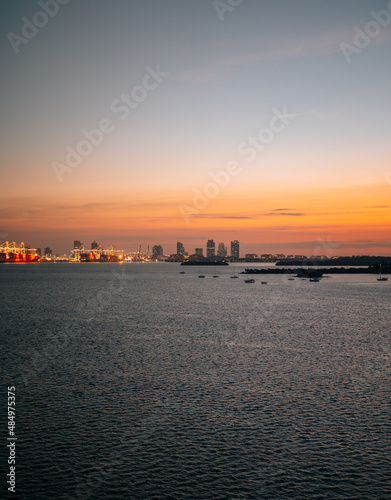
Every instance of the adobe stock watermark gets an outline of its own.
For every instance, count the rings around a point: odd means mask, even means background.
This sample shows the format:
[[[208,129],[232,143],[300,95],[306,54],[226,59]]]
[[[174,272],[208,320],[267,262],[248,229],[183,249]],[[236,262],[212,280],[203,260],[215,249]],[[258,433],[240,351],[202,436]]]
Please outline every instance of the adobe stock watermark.
[[[364,49],[368,47],[372,40],[378,36],[383,28],[387,27],[391,22],[391,0],[390,0],[386,9],[375,12],[373,9],[370,13],[374,18],[366,23],[363,30],[356,26],[354,29],[355,33],[353,44],[345,42],[340,43],[340,48],[348,64],[350,64],[352,60],[352,56],[360,54]]]
[[[102,143],[105,137],[113,132],[116,127],[112,118],[105,117],[100,120],[96,128],[90,130],[84,129],[81,132],[83,138],[73,147],[69,145],[65,148],[66,153],[65,157],[65,161],[61,163],[57,161],[52,162],[52,169],[61,183],[65,173],[70,174],[82,163],[83,159],[90,155],[96,147]],[[129,94],[123,94],[111,103],[110,109],[113,114],[118,116],[119,121],[127,119],[131,111],[135,109],[146,99],[150,92],[156,89],[170,74],[160,70],[159,63],[154,70],[150,65],[146,67],[146,73],[143,78],[141,84],[133,87]]]
[[[21,18],[22,24],[21,31],[21,35],[11,32],[7,33],[7,37],[10,42],[13,49],[17,55],[20,51],[20,46],[28,44],[38,33],[38,31],[47,25],[50,19],[55,17],[60,10],[60,6],[68,4],[70,0],[39,0],[38,3],[42,10],[36,11],[31,18],[31,20],[24,16]]]
[[[31,360],[21,367],[21,377],[24,385],[26,388],[31,379],[36,377],[46,370],[56,357],[60,355],[72,339],[79,337],[81,333],[81,326],[79,325],[83,320],[87,322],[93,321],[96,317],[109,307],[112,302],[117,295],[122,292],[125,286],[124,281],[128,279],[134,279],[130,276],[128,277],[125,272],[125,268],[121,268],[121,273],[115,270],[112,274],[112,277],[108,284],[95,295],[88,299],[84,299],[77,309],[78,315],[73,320],[66,324],[61,332],[49,333],[45,344],[40,352],[33,349],[31,353]]]
[[[263,345],[263,347],[271,347],[285,350],[286,346],[279,336],[276,336],[271,329],[270,323],[274,315],[280,310],[282,305],[290,300],[292,291],[300,295],[302,294],[303,287],[308,286],[300,279],[294,279],[286,288],[287,277],[291,278],[295,274],[286,269],[285,272],[277,275],[274,281],[275,287],[268,289],[268,293],[263,295],[263,301],[254,301],[250,312],[241,313],[237,314],[232,319],[231,323],[235,325],[235,319],[237,319],[236,326],[237,327],[223,333],[223,342],[230,349],[234,349],[254,343]],[[313,252],[314,256],[320,252],[330,258],[335,254],[335,249],[341,247],[339,243],[333,241],[330,235],[325,238],[318,236],[316,240],[317,244]],[[260,274],[261,279],[267,280],[267,274]],[[312,262],[313,258],[308,260],[313,269]],[[248,274],[247,277],[253,277],[253,274]]]
[[[115,441],[108,451],[106,457],[98,463],[92,463],[86,472],[81,469],[75,490],[72,492],[63,494],[62,500],[74,500],[79,498],[85,500],[93,496],[95,497],[104,484],[109,481],[113,481],[121,468],[128,458],[129,452],[136,454],[141,452],[143,448],[159,429],[163,425],[169,421],[178,409],[171,401],[165,401],[159,400],[153,409],[152,413],[141,421],[133,429],[124,431]]]
[[[359,370],[355,370],[355,372],[350,374],[350,380],[352,387],[355,391],[370,391],[374,386],[382,384],[389,376],[391,369],[391,364],[390,345],[377,345],[377,351],[368,351],[363,354],[364,361],[360,362]]]
[[[213,5],[216,12],[220,20],[220,21],[224,21],[225,15],[228,12],[233,12],[237,6],[241,5],[243,2],[243,0],[213,0]]]
[[[191,216],[200,214],[202,210],[206,208],[210,201],[218,196],[224,188],[228,186],[232,178],[238,175],[242,172],[242,168],[239,162],[235,160],[231,160],[226,165],[225,169],[216,172],[210,171],[208,174],[213,182],[207,182],[202,189],[197,188],[193,188],[194,195],[192,201],[192,205],[180,205],[178,208],[186,223],[189,223]],[[289,114],[285,106],[281,112],[278,108],[273,108],[273,115],[269,122],[268,126],[259,130],[257,134],[253,136],[249,136],[238,145],[237,149],[237,153],[245,158],[248,163],[254,161],[258,154],[264,150],[274,139],[276,134],[281,133],[291,122],[298,114]]]
[[[318,237],[316,241],[320,244],[315,248],[314,253],[315,256],[320,252],[326,255],[326,257],[330,259],[330,258],[334,256],[335,254],[334,250],[340,248],[340,243],[335,242],[332,240],[330,235],[328,235],[326,240],[324,240]]]
[[[269,347],[279,345],[279,339],[268,330],[269,326],[267,323],[275,313],[276,308],[284,303],[285,297],[282,291],[277,288],[273,288],[268,295],[263,297],[262,303],[257,302],[253,302],[252,312],[240,313],[235,315],[237,322],[236,328],[224,332],[222,342],[231,350],[239,347],[248,346],[254,343]]]

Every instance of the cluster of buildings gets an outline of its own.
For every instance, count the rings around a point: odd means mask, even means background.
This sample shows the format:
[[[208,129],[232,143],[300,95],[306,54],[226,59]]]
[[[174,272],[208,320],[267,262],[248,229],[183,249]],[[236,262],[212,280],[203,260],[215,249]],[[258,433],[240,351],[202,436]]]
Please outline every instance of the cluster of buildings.
[[[214,261],[225,260],[233,262],[275,262],[283,260],[291,261],[295,262],[308,260],[308,257],[304,255],[290,255],[286,256],[282,253],[276,254],[263,254],[259,255],[254,253],[245,254],[244,258],[240,256],[240,244],[238,240],[231,241],[229,249],[222,241],[217,244],[211,239],[206,241],[206,254],[203,247],[197,247],[192,255],[186,252],[183,242],[177,242],[177,253],[168,255],[164,254],[162,245],[155,245],[152,250],[151,260],[178,262],[182,262],[186,260],[193,261]],[[313,260],[325,260],[330,258],[324,255],[316,255],[309,258]]]
[[[240,257],[240,244],[238,240],[231,241],[229,246],[222,242],[217,243],[212,239],[208,239],[206,243],[205,247],[196,247],[193,253],[187,252],[183,243],[178,241],[176,245],[176,253],[172,254],[165,254],[162,245],[153,245],[151,253],[149,250],[149,245],[143,253],[140,246],[138,252],[126,253],[121,250],[116,250],[111,246],[108,248],[104,248],[98,242],[94,241],[91,243],[90,248],[86,248],[80,240],[74,240],[73,249],[70,256],[55,256],[51,248],[46,247],[41,257],[41,249],[36,249],[41,261],[66,260],[81,262],[88,262],[92,261],[101,262],[113,262],[122,260],[128,262],[168,261],[169,262],[198,261],[198,262],[207,261],[217,262],[223,260],[233,262],[249,262],[304,261],[308,259],[306,255],[263,254],[247,253],[244,257]],[[323,255],[309,257],[310,259],[323,260],[330,258]]]
[[[193,261],[203,261],[207,260],[212,261],[226,260],[237,261],[239,260],[239,247],[240,245],[238,240],[231,241],[230,250],[230,254],[224,243],[220,242],[217,246],[217,251],[216,248],[216,244],[212,238],[206,242],[206,254],[204,254],[204,247],[196,247],[194,253],[190,254],[186,251],[183,242],[177,242],[177,253],[169,255],[164,255],[162,245],[155,245],[152,250],[152,260],[161,260],[175,262],[182,262],[186,260]]]

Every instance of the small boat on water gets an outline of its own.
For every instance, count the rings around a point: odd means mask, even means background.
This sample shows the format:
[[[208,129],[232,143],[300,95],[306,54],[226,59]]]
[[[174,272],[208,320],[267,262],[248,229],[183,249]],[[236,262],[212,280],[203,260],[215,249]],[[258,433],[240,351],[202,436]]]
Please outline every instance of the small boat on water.
[[[318,278],[312,278],[308,281],[313,282],[318,282],[321,280]]]
[[[234,267],[234,271],[232,276],[230,277],[233,278],[239,278],[236,274],[235,269]]]
[[[261,281],[261,284],[266,284],[269,282],[264,281]]]
[[[294,278],[288,278],[288,280],[294,280]]]
[[[245,283],[255,283],[255,280],[253,279],[249,279],[245,280]]]
[[[382,277],[381,270],[381,265],[380,263],[379,275],[377,279],[378,282],[385,281],[389,280],[388,279],[388,277]]]
[[[200,275],[197,277],[201,278],[205,278],[205,275]]]
[[[217,275],[213,275],[213,278],[219,278],[219,276]]]
[[[181,272],[178,273],[180,274],[185,274],[185,271],[181,271]]]

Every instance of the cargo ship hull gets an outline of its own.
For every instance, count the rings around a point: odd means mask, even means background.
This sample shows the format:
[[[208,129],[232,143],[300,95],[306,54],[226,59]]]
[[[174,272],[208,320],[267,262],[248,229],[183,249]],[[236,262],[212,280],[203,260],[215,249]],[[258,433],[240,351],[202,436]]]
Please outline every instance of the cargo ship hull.
[[[117,262],[120,260],[118,256],[114,255],[97,254],[91,253],[81,253],[80,256],[80,262]]]
[[[30,254],[23,254],[7,253],[4,252],[0,253],[0,263],[25,263],[38,262],[39,256],[40,255]]]

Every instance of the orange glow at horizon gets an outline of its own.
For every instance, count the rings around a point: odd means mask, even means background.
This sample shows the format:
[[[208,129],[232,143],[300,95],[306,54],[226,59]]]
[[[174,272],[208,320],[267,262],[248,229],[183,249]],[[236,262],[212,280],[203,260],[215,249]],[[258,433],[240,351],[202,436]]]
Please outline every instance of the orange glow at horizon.
[[[332,189],[328,188],[284,190],[261,190],[259,195],[254,187],[246,196],[232,188],[224,190],[214,199],[210,199],[203,209],[192,208],[192,193],[189,189],[187,197],[176,192],[164,193],[150,190],[147,196],[143,193],[139,195],[110,197],[106,195],[80,197],[71,201],[46,198],[19,200],[17,210],[11,209],[16,200],[10,200],[10,206],[3,204],[3,232],[22,235],[33,226],[37,233],[54,233],[58,236],[63,232],[76,235],[106,234],[120,243],[126,234],[137,235],[140,239],[145,238],[174,243],[184,237],[192,239],[210,237],[229,241],[240,236],[240,240],[249,245],[270,242],[277,245],[289,241],[298,245],[303,242],[331,237],[346,244],[350,241],[368,242],[368,248],[362,247],[359,253],[373,253],[376,240],[380,243],[377,249],[387,254],[381,246],[391,233],[391,207],[389,203],[390,188],[386,186]],[[186,206],[185,217],[181,211]]]

